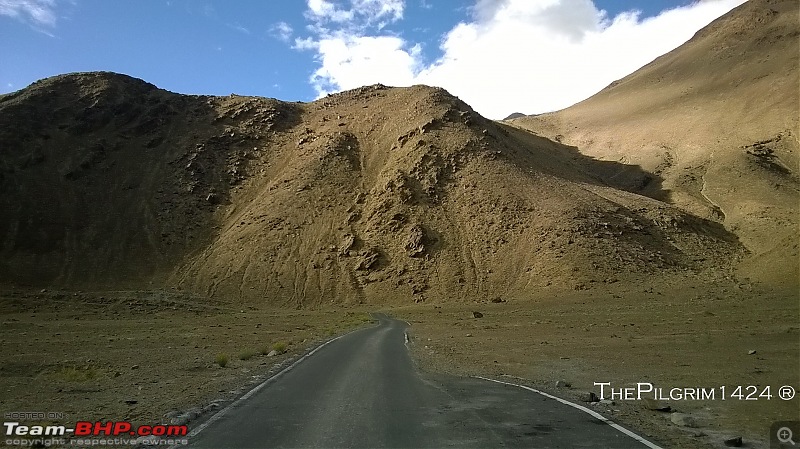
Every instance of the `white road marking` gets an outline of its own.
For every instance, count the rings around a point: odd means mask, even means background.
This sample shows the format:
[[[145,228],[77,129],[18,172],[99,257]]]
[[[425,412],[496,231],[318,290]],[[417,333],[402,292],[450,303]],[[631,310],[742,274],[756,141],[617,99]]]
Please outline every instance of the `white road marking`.
[[[651,442],[614,422],[594,411],[586,407],[549,394],[539,390],[526,386],[478,376],[474,376],[472,377],[488,381],[517,387],[534,392],[554,400],[582,411],[601,421],[628,436],[640,442],[651,449],[662,449],[661,447]]]
[[[341,338],[362,329],[356,329],[352,331],[334,338],[323,343],[294,362],[290,365],[255,387],[232,403],[222,409],[189,433],[186,437],[194,437],[210,425],[224,416],[228,411],[244,401],[248,399],[264,387],[273,382],[321,349],[325,346]],[[176,449],[182,447],[181,445],[172,445],[166,449]]]

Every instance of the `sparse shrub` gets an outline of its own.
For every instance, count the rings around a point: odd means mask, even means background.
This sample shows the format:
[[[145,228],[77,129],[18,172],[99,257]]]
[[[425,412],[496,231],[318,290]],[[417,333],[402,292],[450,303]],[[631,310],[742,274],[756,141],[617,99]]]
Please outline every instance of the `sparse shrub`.
[[[244,350],[239,353],[238,356],[239,359],[244,361],[250,359],[256,355],[256,351],[251,350],[247,349],[249,350]]]
[[[223,368],[227,366],[229,360],[228,355],[224,353],[219,353],[215,358],[215,363],[219,365],[219,366]]]
[[[283,342],[277,342],[272,345],[272,349],[279,353],[284,353],[287,349],[287,343]]]

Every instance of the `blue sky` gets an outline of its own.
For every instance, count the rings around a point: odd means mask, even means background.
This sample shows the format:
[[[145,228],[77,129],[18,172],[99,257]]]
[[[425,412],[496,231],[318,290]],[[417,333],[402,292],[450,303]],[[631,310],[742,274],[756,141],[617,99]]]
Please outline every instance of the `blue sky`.
[[[0,0],[0,93],[18,90],[38,79],[67,72],[105,70],[126,73],[175,92],[218,95],[237,94],[273,97],[290,101],[310,101],[329,92],[380,82],[390,85],[430,84],[443,86],[492,119],[513,112],[537,113],[569,106],[687,40],[694,32],[744,0],[709,0],[699,3],[677,0],[292,0],[281,1],[167,0],[116,1],[102,0]]]

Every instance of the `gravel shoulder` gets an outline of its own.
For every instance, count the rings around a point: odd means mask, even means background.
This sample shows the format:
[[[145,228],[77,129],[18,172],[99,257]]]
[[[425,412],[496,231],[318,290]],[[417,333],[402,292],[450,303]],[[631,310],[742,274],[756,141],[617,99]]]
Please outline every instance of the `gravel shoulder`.
[[[650,410],[651,402],[630,400],[588,404],[596,411],[670,447],[724,447],[723,440],[741,435],[749,447],[768,447],[769,425],[778,420],[797,420],[800,404],[797,397],[787,402],[776,398],[780,385],[799,387],[798,292],[768,290],[752,284],[738,284],[724,280],[698,279],[623,286],[601,291],[551,292],[539,298],[504,298],[507,302],[495,303],[487,301],[458,304],[429,304],[393,309],[394,316],[409,321],[413,357],[423,370],[469,376],[478,375],[525,384],[582,404],[586,392],[601,393],[595,382],[610,382],[615,388],[636,387],[637,382],[648,382],[663,389],[668,398],[670,389],[716,388],[715,400],[665,400],[661,405],[670,407],[670,412]],[[737,386],[771,387],[773,398],[747,401],[729,397],[732,390]],[[674,411],[690,415],[693,426],[678,425],[672,421]],[[722,402],[720,386],[726,386],[728,398]],[[472,312],[481,312],[482,318],[475,318]]]

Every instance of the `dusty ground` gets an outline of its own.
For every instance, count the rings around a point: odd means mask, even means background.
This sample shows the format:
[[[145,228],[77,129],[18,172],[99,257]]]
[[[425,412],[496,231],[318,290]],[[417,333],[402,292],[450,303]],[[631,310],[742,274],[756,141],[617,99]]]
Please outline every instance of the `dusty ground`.
[[[632,387],[638,382],[650,382],[665,389],[691,387],[716,387],[716,401],[665,401],[675,411],[689,413],[697,420],[697,428],[680,427],[670,423],[670,413],[647,410],[643,402],[617,400],[614,405],[595,404],[592,408],[668,447],[723,447],[724,439],[741,435],[749,447],[768,447],[768,429],[775,420],[800,420],[800,400],[784,401],[774,397],[780,385],[800,386],[798,291],[773,292],[751,284],[739,284],[724,280],[712,282],[702,281],[649,282],[640,286],[619,286],[605,291],[557,292],[537,298],[508,298],[506,303],[428,304],[394,310],[395,316],[408,320],[412,326],[413,352],[423,369],[486,376],[534,386],[556,395],[578,401],[580,392],[600,392],[593,382],[610,382],[616,387]],[[738,385],[772,386],[772,400],[719,400],[720,386],[731,388]],[[570,389],[556,389],[558,379],[572,383]],[[472,311],[483,312],[483,318],[473,318]]]
[[[61,412],[65,419],[51,422],[69,424],[81,420],[129,420],[138,424],[170,423],[171,416],[216,402],[221,407],[284,364],[325,339],[369,321],[368,315],[360,311],[330,308],[323,311],[293,311],[240,307],[175,293],[157,292],[99,292],[93,293],[8,291],[0,294],[0,341],[5,349],[0,356],[0,402],[3,412]],[[278,343],[286,343],[286,353],[271,357],[265,356]],[[227,354],[228,362],[224,368],[216,362],[219,354]]]
[[[481,302],[426,304],[391,308],[391,314],[411,322],[412,353],[423,369],[467,375],[482,375],[527,384],[576,401],[584,391],[600,392],[593,382],[610,382],[616,387],[631,387],[637,382],[650,382],[659,388],[712,387],[744,385],[771,386],[773,395],[782,384],[800,387],[798,301],[797,291],[775,292],[758,285],[708,277],[691,281],[662,280],[577,291],[548,290],[535,297],[503,297],[503,303]],[[130,420],[139,424],[168,423],[173,416],[214,403],[222,406],[320,341],[369,321],[365,309],[331,307],[320,310],[291,311],[233,305],[173,292],[97,292],[93,293],[9,291],[0,296],[0,341],[6,349],[0,358],[0,399],[4,413],[27,411],[63,412],[65,424],[79,420]],[[598,411],[668,447],[721,447],[722,439],[741,434],[751,448],[766,445],[767,430],[773,421],[800,418],[798,399],[786,402],[774,397],[770,400],[667,401],[674,411],[690,413],[699,425],[692,429],[671,424],[668,413],[647,410],[642,402],[616,400],[614,405],[593,405]],[[269,358],[264,355],[278,342],[286,342],[287,353]],[[215,359],[225,353],[229,361],[223,369]],[[555,388],[556,380],[571,382],[571,388]],[[481,311],[483,318],[473,318],[472,311]]]

